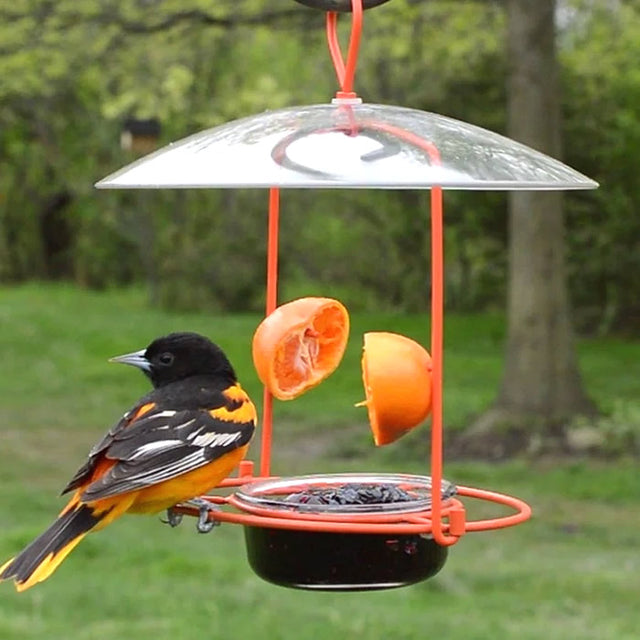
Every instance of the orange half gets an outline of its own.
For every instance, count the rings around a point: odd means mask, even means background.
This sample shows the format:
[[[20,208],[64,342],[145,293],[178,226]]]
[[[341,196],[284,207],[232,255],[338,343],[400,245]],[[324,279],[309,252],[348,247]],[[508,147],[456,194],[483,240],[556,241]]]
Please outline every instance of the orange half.
[[[335,299],[318,297],[307,297],[294,300],[278,307],[260,323],[253,337],[252,352],[254,365],[260,379],[273,396],[281,400],[291,400],[317,385],[326,378],[337,368],[344,354],[349,334],[349,315],[344,305]]]
[[[383,332],[370,332],[364,334],[364,346],[362,358],[362,373],[366,400],[356,406],[366,406],[375,444],[379,446],[393,442],[425,420],[431,411],[432,401],[432,359],[424,347],[408,337],[393,333]]]

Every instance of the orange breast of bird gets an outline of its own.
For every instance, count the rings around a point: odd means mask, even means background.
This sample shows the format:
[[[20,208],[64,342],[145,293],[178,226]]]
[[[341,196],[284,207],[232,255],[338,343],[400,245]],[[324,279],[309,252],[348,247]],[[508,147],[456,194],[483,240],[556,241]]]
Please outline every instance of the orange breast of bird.
[[[135,492],[135,498],[127,511],[131,513],[151,513],[158,512],[173,506],[179,502],[188,500],[206,493],[215,487],[230,474],[245,456],[249,445],[245,445],[225,454],[219,458],[204,466],[182,475],[145,488]]]

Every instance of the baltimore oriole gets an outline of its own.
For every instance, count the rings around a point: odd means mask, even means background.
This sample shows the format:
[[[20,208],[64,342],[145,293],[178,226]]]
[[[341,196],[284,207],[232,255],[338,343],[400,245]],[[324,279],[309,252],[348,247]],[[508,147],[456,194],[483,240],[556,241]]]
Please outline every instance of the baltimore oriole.
[[[87,460],[68,483],[63,492],[75,491],[72,498],[53,524],[14,558],[0,567],[0,580],[14,579],[17,591],[22,591],[48,578],[85,535],[93,530],[100,530],[125,513],[153,513],[168,509],[170,525],[180,521],[171,510],[178,503],[188,501],[209,491],[221,482],[245,456],[257,422],[256,408],[238,382],[233,367],[221,349],[205,337],[192,333],[173,333],[152,342],[146,349],[111,359],[141,368],[151,381],[155,389],[142,398],[91,450]],[[208,503],[201,501],[198,529],[204,532],[210,528]]]

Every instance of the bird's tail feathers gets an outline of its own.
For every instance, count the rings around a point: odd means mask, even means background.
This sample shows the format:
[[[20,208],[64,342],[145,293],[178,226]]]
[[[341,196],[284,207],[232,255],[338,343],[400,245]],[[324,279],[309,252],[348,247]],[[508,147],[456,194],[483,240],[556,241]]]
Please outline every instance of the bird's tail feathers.
[[[82,539],[108,515],[110,510],[102,511],[98,513],[88,505],[72,501],[46,531],[33,541],[22,551],[16,556],[0,567],[0,581],[14,579],[17,591],[23,591],[48,578]]]

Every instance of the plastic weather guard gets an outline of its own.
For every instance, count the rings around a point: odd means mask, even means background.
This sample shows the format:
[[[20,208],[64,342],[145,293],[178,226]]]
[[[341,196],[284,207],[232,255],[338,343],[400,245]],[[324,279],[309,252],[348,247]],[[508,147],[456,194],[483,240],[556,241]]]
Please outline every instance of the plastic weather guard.
[[[286,108],[241,119],[201,132],[174,143],[119,170],[97,183],[97,188],[270,188],[427,188],[438,186],[445,188],[490,190],[495,189],[593,189],[597,183],[562,163],[515,141],[485,129],[440,115],[402,107],[369,104],[337,99],[334,103]],[[424,140],[439,151],[437,163],[424,147]]]

